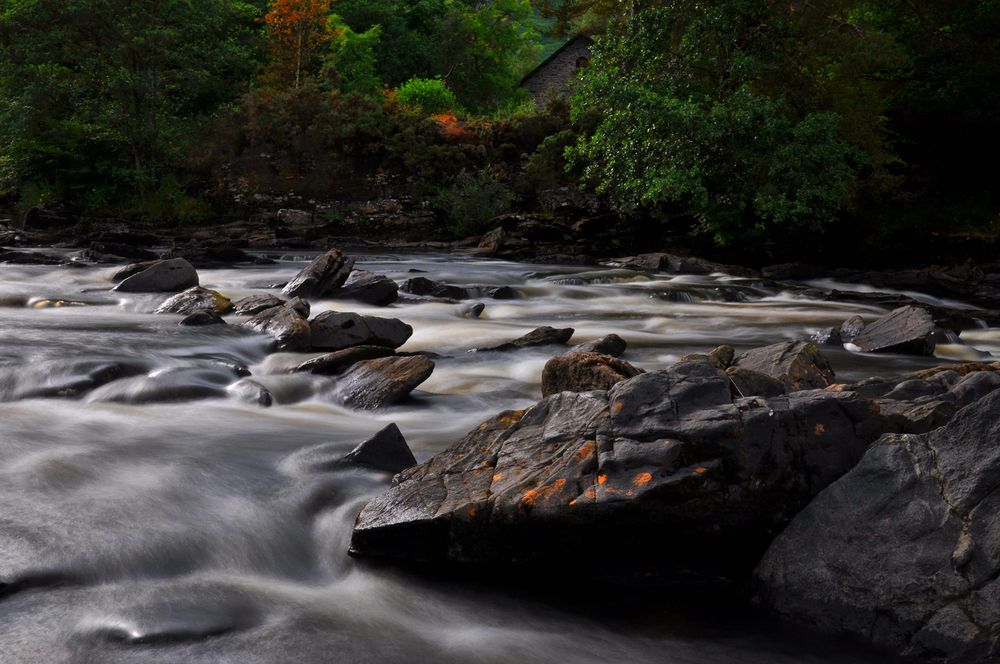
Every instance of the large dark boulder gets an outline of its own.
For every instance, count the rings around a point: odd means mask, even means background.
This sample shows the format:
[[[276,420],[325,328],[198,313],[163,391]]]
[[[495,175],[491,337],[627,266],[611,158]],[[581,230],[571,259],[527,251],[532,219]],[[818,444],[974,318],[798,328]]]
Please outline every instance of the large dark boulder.
[[[398,298],[399,287],[395,281],[383,275],[379,275],[365,270],[354,270],[343,286],[329,294],[335,299],[344,299],[353,300],[377,306],[386,306],[395,302]]]
[[[191,314],[197,311],[205,310],[212,311],[218,314],[225,314],[233,308],[232,302],[227,298],[217,291],[196,286],[171,297],[165,301],[153,312],[159,314],[169,313],[185,315]]]
[[[397,476],[391,489],[368,504],[359,516],[351,545],[353,554],[415,561],[489,564],[543,561],[555,564],[577,556],[582,548],[610,565],[649,555],[667,569],[716,574],[720,568],[748,571],[758,559],[775,528],[787,522],[813,495],[850,468],[882,430],[883,420],[867,400],[848,392],[807,391],[772,399],[733,399],[728,377],[708,360],[693,360],[617,383],[610,391],[553,394],[528,410],[504,413],[483,423],[457,444],[428,461]]]
[[[461,300],[487,298],[502,300],[516,299],[520,296],[516,290],[508,286],[483,286],[479,285],[465,286],[457,286],[431,280],[424,277],[414,277],[404,282],[400,289],[405,293],[416,295],[455,300]]]
[[[931,313],[924,309],[912,306],[906,306],[898,309],[866,326],[855,336],[851,339],[851,343],[858,349],[865,352],[884,352],[929,355],[933,354],[934,344],[932,337],[938,328]]]
[[[786,618],[837,633],[846,633],[902,654],[949,662],[992,662],[1000,653],[1000,465],[1000,391],[996,391],[966,407],[946,426],[922,435],[887,435],[871,448],[856,467],[818,496],[773,543],[757,569],[760,599]]]
[[[244,327],[269,336],[274,339],[274,347],[279,350],[290,351],[306,351],[312,348],[312,329],[307,319],[298,311],[289,306],[277,306],[265,310],[255,315],[242,323]]]
[[[123,279],[113,290],[123,292],[179,292],[197,286],[199,282],[198,274],[193,266],[185,259],[173,259],[157,261]]]
[[[317,258],[305,268],[283,288],[282,293],[288,297],[319,298],[327,295],[344,284],[353,270],[354,261],[339,250],[334,249]]]
[[[826,387],[833,383],[834,372],[828,361],[819,350],[815,344],[807,342],[784,342],[764,347],[752,349],[741,354],[733,362],[732,367],[756,372],[779,380],[791,391]]]
[[[354,364],[346,371],[337,377],[333,395],[335,399],[350,407],[363,410],[371,410],[400,402],[431,375],[436,365],[425,356],[415,355],[413,356],[396,356],[363,361]]]
[[[549,359],[545,366],[542,375],[542,396],[546,397],[563,391],[582,392],[594,390],[607,390],[622,381],[638,375],[643,372],[629,363],[611,356],[592,352],[572,352]]]
[[[416,465],[417,461],[396,424],[392,423],[358,446],[344,457],[344,462],[395,474]]]
[[[512,341],[493,346],[475,349],[480,352],[493,351],[504,352],[539,346],[566,344],[576,331],[572,328],[554,328],[547,326],[542,326]]]
[[[413,333],[412,327],[400,320],[342,312],[328,311],[316,316],[310,323],[312,334],[312,344],[315,349],[335,351],[355,346],[366,345],[381,346],[394,349],[403,345]]]

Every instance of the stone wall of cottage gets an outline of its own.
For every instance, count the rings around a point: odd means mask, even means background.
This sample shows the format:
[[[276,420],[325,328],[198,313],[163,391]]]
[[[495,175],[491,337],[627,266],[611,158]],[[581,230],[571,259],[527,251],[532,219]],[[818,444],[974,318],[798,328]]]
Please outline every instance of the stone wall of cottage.
[[[580,64],[584,62],[589,62],[591,56],[590,43],[588,39],[580,37],[571,42],[567,47],[523,81],[522,87],[528,91],[539,105],[544,104],[550,97],[567,95],[571,84],[575,77]]]

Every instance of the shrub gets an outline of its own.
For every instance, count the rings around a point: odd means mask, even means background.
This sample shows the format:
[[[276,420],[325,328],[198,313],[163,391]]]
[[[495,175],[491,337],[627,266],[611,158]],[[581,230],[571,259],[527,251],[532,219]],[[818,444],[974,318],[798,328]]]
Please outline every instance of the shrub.
[[[464,170],[456,176],[451,187],[442,191],[437,198],[437,206],[448,217],[448,230],[458,236],[472,236],[490,230],[489,223],[495,217],[510,211],[515,197],[513,192],[502,180],[499,173],[494,169],[486,169],[473,173]]]
[[[448,111],[458,110],[458,104],[455,96],[442,79],[438,78],[429,79],[414,77],[396,89],[396,97],[401,104],[427,114],[442,114]]]

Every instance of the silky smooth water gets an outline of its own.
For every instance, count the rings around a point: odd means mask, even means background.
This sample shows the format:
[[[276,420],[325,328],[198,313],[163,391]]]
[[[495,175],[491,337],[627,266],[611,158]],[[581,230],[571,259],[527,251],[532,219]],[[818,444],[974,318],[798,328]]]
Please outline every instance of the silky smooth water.
[[[428,578],[351,559],[346,553],[354,518],[364,503],[387,486],[388,476],[360,470],[317,471],[310,454],[340,455],[391,421],[398,424],[419,460],[425,460],[498,411],[529,406],[540,397],[540,373],[552,347],[509,353],[468,353],[469,349],[513,339],[540,325],[575,327],[577,343],[613,332],[630,342],[626,359],[645,369],[661,368],[690,352],[706,352],[721,342],[744,348],[808,336],[858,313],[870,318],[885,312],[872,307],[814,301],[748,280],[719,276],[650,277],[624,270],[547,267],[438,255],[368,255],[359,265],[401,281],[417,274],[450,283],[512,285],[524,295],[516,301],[489,301],[482,319],[463,319],[454,303],[408,302],[381,309],[347,302],[314,302],[313,312],[335,309],[398,317],[416,329],[405,350],[441,353],[434,374],[406,404],[374,412],[354,412],[329,400],[331,379],[282,373],[308,355],[267,354],[268,339],[233,327],[179,328],[178,317],[150,314],[164,296],[110,293],[110,268],[0,266],[0,303],[42,298],[87,301],[90,306],[0,307],[0,583],[15,584],[0,590],[0,662],[7,664],[151,662],[245,663],[319,662],[875,662],[881,658],[769,623],[750,612],[685,607],[684,602],[629,602],[633,589],[595,589],[589,601],[564,601],[559,593]],[[246,365],[279,402],[267,409],[224,398],[173,404],[126,405],[65,398],[22,398],[73,378],[82,360],[137,360],[151,373],[191,366]],[[309,256],[286,256],[274,266],[200,271],[202,283],[235,299],[289,280]],[[856,355],[837,349],[828,354],[843,380],[940,364],[938,359]],[[979,348],[1000,353],[1000,333],[986,329],[967,334]]]

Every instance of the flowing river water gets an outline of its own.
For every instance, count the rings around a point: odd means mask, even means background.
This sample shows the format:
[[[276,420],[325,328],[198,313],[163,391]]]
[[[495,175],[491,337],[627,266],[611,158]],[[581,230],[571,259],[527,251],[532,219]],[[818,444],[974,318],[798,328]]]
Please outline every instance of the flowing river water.
[[[662,368],[681,356],[727,343],[740,349],[808,336],[858,313],[870,319],[885,312],[875,307],[809,300],[789,291],[723,275],[652,277],[612,268],[548,267],[438,255],[366,255],[358,265],[401,281],[417,274],[450,283],[512,285],[524,296],[517,300],[489,301],[482,319],[462,318],[455,303],[407,302],[384,308],[334,301],[313,302],[313,313],[334,308],[400,318],[416,330],[402,350],[438,352],[436,371],[405,404],[373,412],[352,412],[329,398],[332,379],[282,373],[304,356],[267,352],[268,340],[233,327],[183,328],[175,316],[150,314],[165,296],[109,293],[111,268],[0,266],[0,321],[0,663],[9,664],[152,662],[242,663],[399,662],[625,662],[710,663],[875,662],[881,658],[837,643],[795,634],[746,611],[679,608],[670,601],[637,605],[596,589],[590,601],[560,602],[546,593],[428,578],[351,559],[346,552],[354,519],[363,504],[386,486],[387,476],[355,469],[319,470],[305,461],[313,454],[341,455],[392,421],[397,423],[420,461],[449,446],[478,423],[503,409],[527,407],[540,397],[540,374],[552,347],[505,353],[467,353],[468,349],[513,339],[541,325],[576,328],[575,343],[615,332],[630,343],[625,359],[645,369]],[[121,359],[140,363],[151,373],[228,364],[245,365],[277,398],[271,409],[223,398],[164,404],[126,404],[53,397],[95,363]],[[309,257],[284,256],[275,265],[200,271],[202,284],[236,299],[289,280]],[[856,355],[835,348],[828,354],[842,381],[941,364],[940,359]],[[1000,332],[986,329],[965,335],[981,349],[1000,355]],[[35,298],[86,301],[90,306],[12,306]]]

